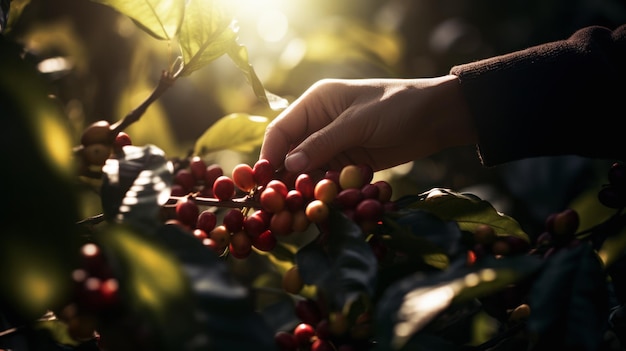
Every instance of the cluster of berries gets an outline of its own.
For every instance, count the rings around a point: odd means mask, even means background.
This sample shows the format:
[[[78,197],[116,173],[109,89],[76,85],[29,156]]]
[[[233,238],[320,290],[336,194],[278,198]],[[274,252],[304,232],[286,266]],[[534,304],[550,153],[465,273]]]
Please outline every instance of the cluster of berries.
[[[371,167],[360,165],[347,165],[340,171],[328,171],[320,180],[307,173],[299,174],[291,184],[279,179],[272,166],[267,160],[261,159],[252,166],[242,163],[235,166],[229,177],[218,164],[206,164],[201,157],[193,156],[187,165],[176,169],[172,191],[175,215],[167,221],[183,226],[206,245],[220,253],[228,252],[236,258],[245,258],[251,253],[253,247],[261,251],[271,251],[276,245],[278,237],[306,231],[311,223],[321,223],[327,220],[331,206],[337,208],[367,231],[381,221],[385,212],[393,209],[391,184],[382,180],[372,183],[373,173]],[[217,211],[229,207],[219,223]]]

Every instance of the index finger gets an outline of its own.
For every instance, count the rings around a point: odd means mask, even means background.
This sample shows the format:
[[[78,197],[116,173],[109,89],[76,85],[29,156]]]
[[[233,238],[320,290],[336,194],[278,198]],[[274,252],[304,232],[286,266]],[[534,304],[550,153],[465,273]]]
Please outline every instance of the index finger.
[[[267,127],[261,148],[259,158],[266,159],[277,168],[282,168],[285,157],[289,151],[300,143],[310,135],[331,122],[333,118],[327,114],[322,101],[313,92],[312,87],[274,119]]]

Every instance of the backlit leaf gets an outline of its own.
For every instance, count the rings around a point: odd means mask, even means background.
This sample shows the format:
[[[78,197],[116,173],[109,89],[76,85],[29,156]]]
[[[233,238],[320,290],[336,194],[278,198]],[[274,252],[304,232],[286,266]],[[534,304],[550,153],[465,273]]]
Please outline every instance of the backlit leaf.
[[[235,20],[227,7],[223,5],[221,1],[211,0],[189,0],[185,9],[185,17],[180,29],[178,37],[183,59],[183,67],[178,76],[187,76],[223,55],[227,53],[233,46],[237,46],[238,28],[235,24]]]
[[[530,241],[529,237],[522,229],[517,221],[511,217],[497,211],[489,202],[485,201],[470,193],[461,193],[442,188],[434,188],[419,195],[418,200],[406,205],[407,208],[422,209],[430,212],[447,221],[456,221],[461,229],[469,232],[473,232],[479,224],[488,224],[495,230],[497,235],[511,235],[522,239],[528,242]]]
[[[141,28],[149,34],[158,39],[170,40],[176,36],[183,18],[184,12],[184,1],[176,0],[91,0],[100,3],[109,6],[115,9],[119,12],[131,18]]]
[[[228,53],[229,57],[232,59],[239,69],[243,72],[256,95],[259,100],[265,103],[271,108],[275,110],[286,108],[288,104],[287,100],[265,90],[264,86],[259,79],[253,67],[249,62],[248,53],[246,47],[241,45],[232,45]]]
[[[534,256],[519,256],[483,260],[480,264],[470,267],[462,265],[455,265],[456,269],[452,269],[430,274],[420,272],[399,281],[388,288],[378,305],[377,312],[379,339],[381,345],[389,345],[390,350],[402,349],[407,342],[417,333],[453,304],[467,302],[472,299],[487,295],[522,279],[535,272],[541,267],[542,261]]]
[[[270,121],[266,117],[251,115],[243,113],[233,113],[223,117],[217,121],[200,136],[196,141],[194,149],[195,154],[201,155],[212,152],[226,150],[231,150],[246,153],[251,152],[262,144],[264,136],[265,130]]]

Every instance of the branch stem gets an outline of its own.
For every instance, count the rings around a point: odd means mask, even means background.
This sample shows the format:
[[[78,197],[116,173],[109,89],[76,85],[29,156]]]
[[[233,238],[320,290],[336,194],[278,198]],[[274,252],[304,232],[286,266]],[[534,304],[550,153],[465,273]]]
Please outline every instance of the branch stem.
[[[145,100],[138,106],[116,123],[112,124],[110,128],[112,132],[111,135],[115,136],[130,125],[138,121],[142,116],[150,105],[162,96],[174,83],[176,78],[171,75],[169,71],[163,71],[158,84],[146,100]]]

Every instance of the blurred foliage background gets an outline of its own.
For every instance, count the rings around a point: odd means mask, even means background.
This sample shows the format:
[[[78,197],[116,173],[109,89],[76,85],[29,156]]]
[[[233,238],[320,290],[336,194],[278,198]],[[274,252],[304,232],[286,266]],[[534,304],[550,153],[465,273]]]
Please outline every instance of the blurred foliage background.
[[[291,101],[317,80],[324,78],[424,77],[446,74],[452,66],[554,40],[564,39],[583,26],[604,25],[613,28],[626,21],[626,3],[622,0],[537,0],[528,1],[453,0],[231,0],[237,9],[241,43],[248,48],[251,63],[268,90]],[[55,92],[74,128],[76,141],[87,124],[100,119],[116,121],[137,106],[156,85],[161,71],[171,65],[177,54],[174,46],[154,39],[136,27],[132,21],[108,7],[86,0],[31,0],[10,34],[22,41],[39,65],[39,69],[55,82]],[[418,193],[436,186],[470,191],[490,201],[497,208],[516,218],[532,233],[540,226],[547,214],[561,209],[585,194],[585,190],[603,180],[607,167],[607,162],[569,157],[532,159],[492,168],[482,168],[473,147],[450,150],[376,175],[394,182],[395,196]],[[240,112],[274,117],[277,113],[260,104],[238,68],[225,56],[187,78],[181,79],[128,130],[135,144],[156,144],[171,157],[185,157],[200,135],[218,119],[229,113]],[[253,163],[257,155],[228,155],[215,158],[226,169],[240,161]]]

